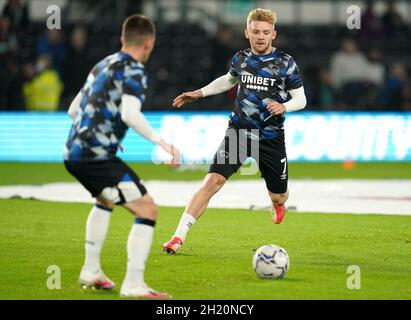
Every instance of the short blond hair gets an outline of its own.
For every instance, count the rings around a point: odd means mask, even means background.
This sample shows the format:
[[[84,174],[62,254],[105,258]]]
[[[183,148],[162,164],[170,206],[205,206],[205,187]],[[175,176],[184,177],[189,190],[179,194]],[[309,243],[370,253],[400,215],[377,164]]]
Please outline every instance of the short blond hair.
[[[257,8],[249,12],[247,19],[247,27],[248,27],[251,21],[262,21],[267,22],[271,24],[275,27],[275,25],[277,21],[277,17],[276,13],[267,9]]]

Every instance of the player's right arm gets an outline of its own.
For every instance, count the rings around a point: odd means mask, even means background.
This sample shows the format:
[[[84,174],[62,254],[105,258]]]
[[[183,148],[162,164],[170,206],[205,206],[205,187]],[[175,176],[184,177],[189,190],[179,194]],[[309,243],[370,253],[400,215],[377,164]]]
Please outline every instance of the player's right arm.
[[[209,84],[202,88],[191,92],[187,92],[183,93],[177,97],[173,101],[173,108],[179,108],[186,103],[195,101],[203,97],[219,94],[226,91],[231,89],[238,81],[237,77],[233,76],[230,71],[228,73],[216,79]]]
[[[238,73],[236,70],[235,66],[238,61],[239,57],[237,52],[233,57],[231,61],[231,65],[230,69],[228,73],[216,79],[204,87],[200,89],[191,92],[187,92],[183,93],[174,99],[172,104],[174,108],[179,108],[188,102],[192,102],[204,97],[219,94],[229,90],[238,83]]]

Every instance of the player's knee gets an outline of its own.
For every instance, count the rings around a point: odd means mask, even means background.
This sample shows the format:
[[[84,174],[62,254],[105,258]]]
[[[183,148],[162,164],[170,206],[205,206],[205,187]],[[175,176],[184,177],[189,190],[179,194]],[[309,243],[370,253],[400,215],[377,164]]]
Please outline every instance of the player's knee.
[[[97,197],[96,200],[97,198],[96,204],[108,209],[112,209],[116,206],[115,205],[113,202],[101,197]]]
[[[157,219],[159,211],[158,206],[153,202],[150,206],[149,212],[148,214],[151,220],[155,221]]]
[[[212,194],[219,190],[222,187],[226,180],[223,176],[219,174],[211,173],[207,178],[204,184],[203,185],[203,189],[208,193],[212,193]]]
[[[129,210],[131,210],[134,216],[149,219],[154,221],[157,219],[158,213],[158,206],[156,205],[151,197],[147,197],[143,199],[141,199],[133,204],[127,206]]]
[[[144,211],[139,214],[139,216],[143,216],[144,218],[156,221],[158,214],[158,206],[153,202],[151,202],[147,204]]]
[[[114,207],[116,202],[120,201],[119,191],[117,188],[113,187],[107,187],[103,189],[101,193],[97,198],[97,200],[105,204],[106,204],[106,206]]]

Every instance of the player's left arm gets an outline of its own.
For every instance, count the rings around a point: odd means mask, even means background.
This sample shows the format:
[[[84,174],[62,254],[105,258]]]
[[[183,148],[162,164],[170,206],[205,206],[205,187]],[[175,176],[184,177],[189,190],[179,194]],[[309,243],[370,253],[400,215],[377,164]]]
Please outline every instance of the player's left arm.
[[[278,115],[282,114],[286,112],[292,112],[300,110],[306,107],[306,97],[304,92],[304,88],[302,85],[301,87],[296,89],[290,90],[288,91],[291,97],[292,98],[288,101],[284,103],[280,103],[275,101],[270,102],[267,107],[267,110],[273,115]]]
[[[144,89],[147,79],[144,71],[139,68],[134,68],[126,72],[124,81],[123,82],[123,93],[120,108],[121,117],[122,121],[146,139],[160,146],[165,151],[171,155],[172,159],[170,165],[174,167],[180,166],[181,156],[179,149],[167,142],[153,129],[144,115],[141,111],[142,105],[145,98]]]
[[[286,112],[292,112],[300,110],[305,108],[307,102],[302,81],[297,64],[292,58],[290,58],[287,69],[285,81],[285,84],[289,94],[290,94],[291,98],[290,100],[284,103],[280,103],[275,101],[269,103],[267,108],[269,112],[273,115],[278,115],[282,114]]]
[[[122,121],[135,131],[146,139],[156,144],[159,144],[162,138],[151,126],[148,121],[144,115],[141,111],[142,104],[140,100],[136,96],[127,94],[123,94],[121,103],[120,108],[121,117]]]
[[[128,69],[124,74],[123,87],[123,93],[121,98],[120,111],[122,121],[135,131],[146,139],[156,144],[160,143],[161,139],[160,135],[153,129],[146,118],[141,111],[145,97],[144,92],[144,83],[146,80],[145,71],[140,68],[137,67]]]
[[[122,121],[135,131],[146,139],[160,146],[164,150],[172,156],[171,165],[174,166],[179,166],[181,157],[179,149],[168,143],[154,130],[150,124],[147,119],[141,111],[142,104],[141,100],[134,95],[127,94],[123,94],[121,103],[120,108],[121,117]]]

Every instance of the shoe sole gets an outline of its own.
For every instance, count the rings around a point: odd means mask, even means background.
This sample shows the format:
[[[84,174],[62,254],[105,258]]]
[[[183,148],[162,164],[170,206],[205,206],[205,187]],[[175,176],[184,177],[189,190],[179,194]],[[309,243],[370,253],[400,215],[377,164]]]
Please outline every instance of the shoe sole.
[[[176,254],[176,250],[174,250],[170,248],[163,248],[163,252],[167,253],[168,254]]]
[[[86,290],[90,289],[95,290],[112,291],[115,287],[115,285],[112,285],[114,286],[108,288],[103,286],[91,283],[81,282],[79,284],[82,289]]]

